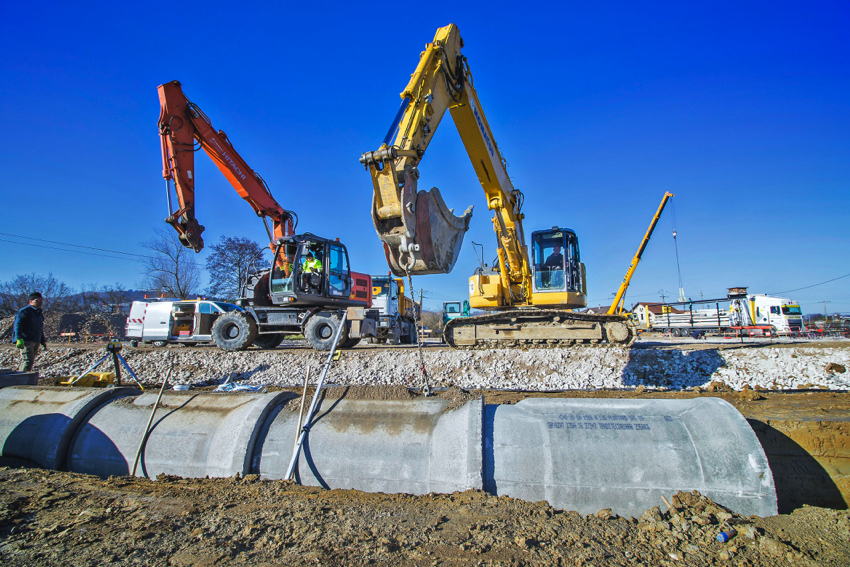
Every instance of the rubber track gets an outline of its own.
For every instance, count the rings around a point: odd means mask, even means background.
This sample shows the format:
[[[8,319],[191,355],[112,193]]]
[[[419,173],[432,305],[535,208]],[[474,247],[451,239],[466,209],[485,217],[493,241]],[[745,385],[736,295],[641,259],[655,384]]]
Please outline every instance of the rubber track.
[[[591,343],[603,346],[630,346],[637,339],[637,329],[634,322],[625,317],[618,315],[596,314],[585,314],[559,310],[514,310],[499,313],[452,319],[445,326],[443,332],[444,339],[449,346],[456,349],[524,348],[550,348],[554,346],[571,346],[575,344],[581,344],[573,340],[559,340],[554,343],[528,343],[521,341],[517,344],[513,344],[517,339],[506,339],[502,345],[497,341],[489,340],[472,345],[458,346],[454,344],[452,329],[459,326],[465,326],[472,323],[479,324],[483,322],[495,324],[510,323],[513,318],[519,323],[523,323],[525,318],[529,323],[541,318],[550,320],[556,316],[562,319],[585,322],[621,322],[626,324],[631,333],[631,338],[625,343],[609,343],[606,337],[603,343]]]

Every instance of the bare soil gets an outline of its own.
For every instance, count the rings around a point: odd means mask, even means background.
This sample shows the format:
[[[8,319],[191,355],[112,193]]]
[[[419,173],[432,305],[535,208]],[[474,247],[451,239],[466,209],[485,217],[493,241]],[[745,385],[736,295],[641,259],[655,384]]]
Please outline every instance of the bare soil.
[[[0,557],[4,565],[92,565],[206,566],[225,565],[600,565],[847,565],[850,561],[850,512],[807,507],[786,516],[740,518],[696,493],[680,493],[670,498],[671,510],[663,503],[637,518],[620,518],[605,510],[586,516],[551,508],[544,502],[532,503],[477,491],[425,496],[371,494],[348,490],[323,490],[280,481],[262,481],[253,475],[240,479],[181,479],[162,476],[155,481],[125,477],[103,480],[91,476],[42,470],[0,468]],[[716,540],[718,533],[734,528],[738,534],[725,544]]]

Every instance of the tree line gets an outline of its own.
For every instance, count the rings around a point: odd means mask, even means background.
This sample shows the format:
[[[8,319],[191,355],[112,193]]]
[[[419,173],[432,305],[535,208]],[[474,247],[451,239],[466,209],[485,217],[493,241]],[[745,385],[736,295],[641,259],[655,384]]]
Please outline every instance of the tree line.
[[[181,244],[176,234],[164,231],[156,231],[156,235],[142,245],[149,252],[143,264],[141,281],[137,285],[152,297],[165,296],[170,298],[191,299],[201,296],[232,301],[241,296],[241,287],[248,275],[266,266],[262,256],[267,249],[247,238],[222,236],[219,242],[208,247],[210,251],[203,268],[195,259],[195,253]],[[27,295],[36,290],[44,295],[43,309],[47,311],[92,313],[105,311],[107,306],[129,304],[134,294],[120,283],[110,285],[88,284],[76,289],[66,284],[51,273],[44,275],[32,273],[17,275],[8,281],[0,282],[0,315],[9,315],[27,305]],[[206,288],[202,288],[202,269],[206,270],[209,282]]]

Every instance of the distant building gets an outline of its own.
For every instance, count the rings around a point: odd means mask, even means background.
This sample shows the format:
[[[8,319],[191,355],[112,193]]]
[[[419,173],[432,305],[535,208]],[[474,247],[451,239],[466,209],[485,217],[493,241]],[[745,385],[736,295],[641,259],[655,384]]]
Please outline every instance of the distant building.
[[[591,307],[586,309],[583,313],[592,314],[606,314],[610,310],[611,306],[600,306],[596,307]]]

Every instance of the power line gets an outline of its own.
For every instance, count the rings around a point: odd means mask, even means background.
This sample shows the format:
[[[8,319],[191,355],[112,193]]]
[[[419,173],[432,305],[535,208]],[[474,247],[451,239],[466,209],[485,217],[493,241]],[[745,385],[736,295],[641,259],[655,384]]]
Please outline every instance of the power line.
[[[145,260],[133,258],[125,258],[94,253],[77,250],[58,249],[52,246],[48,246],[36,244],[17,242],[0,238],[0,242],[5,242],[19,245],[23,245],[67,252],[69,252],[104,257],[108,258],[128,261],[141,262]]]
[[[62,245],[88,249],[117,254],[136,256],[142,258],[149,258],[145,255],[125,252],[80,245],[49,240],[12,234],[4,233],[0,232],[0,235],[26,239]]]
[[[778,292],[773,292],[769,295],[775,295],[783,293],[789,293],[822,285],[848,277],[850,277],[850,274],[846,274],[826,281],[795,289],[782,291]]]

